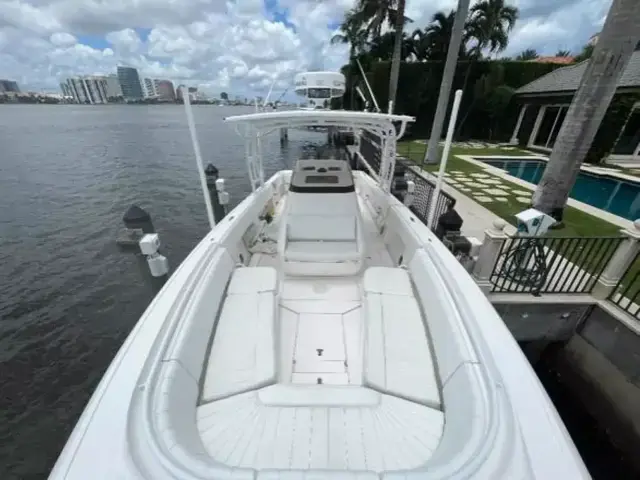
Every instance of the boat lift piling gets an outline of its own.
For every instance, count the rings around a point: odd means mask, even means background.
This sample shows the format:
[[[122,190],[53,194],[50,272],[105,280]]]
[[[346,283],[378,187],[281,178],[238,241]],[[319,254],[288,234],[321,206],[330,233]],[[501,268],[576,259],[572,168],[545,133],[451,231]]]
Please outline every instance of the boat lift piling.
[[[124,249],[131,250],[138,248],[145,258],[151,276],[155,278],[164,278],[165,281],[169,270],[168,259],[159,253],[160,241],[159,237],[155,230],[150,214],[140,207],[132,204],[123,216],[124,229],[119,234],[116,240],[117,245]]]
[[[286,128],[280,128],[280,142],[281,146],[286,144],[287,142],[288,144],[288,129]]]
[[[224,179],[219,178],[219,170],[212,164],[208,164],[205,169],[206,183],[211,201],[214,216],[216,224],[220,222],[226,215],[226,210],[230,197],[228,191],[227,193]]]

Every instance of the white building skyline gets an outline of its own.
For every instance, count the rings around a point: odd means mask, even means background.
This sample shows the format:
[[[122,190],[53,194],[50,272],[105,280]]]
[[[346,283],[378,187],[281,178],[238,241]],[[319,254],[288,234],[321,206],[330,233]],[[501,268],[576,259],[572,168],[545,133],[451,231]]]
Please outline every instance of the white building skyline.
[[[107,76],[102,76],[91,75],[87,76],[81,76],[69,78],[63,83],[61,83],[61,88],[64,95],[68,97],[72,97],[76,103],[85,104],[103,104],[108,103],[107,84]]]
[[[174,84],[171,80],[147,77],[142,77],[134,67],[118,67],[118,73],[71,76],[59,84],[63,96],[72,99],[75,103],[86,104],[100,104],[141,99],[155,99],[161,102],[174,102],[176,98],[176,92]],[[197,88],[191,87],[192,100],[196,99]],[[123,94],[126,90],[128,95]]]

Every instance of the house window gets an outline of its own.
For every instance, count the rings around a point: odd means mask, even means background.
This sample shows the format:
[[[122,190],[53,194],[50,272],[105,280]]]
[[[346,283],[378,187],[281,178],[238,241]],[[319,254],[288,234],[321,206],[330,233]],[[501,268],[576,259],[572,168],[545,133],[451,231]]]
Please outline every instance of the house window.
[[[554,146],[557,137],[568,110],[569,105],[549,105],[541,108],[538,121],[536,123],[536,128],[533,133],[532,138],[531,145],[538,147],[550,149]]]
[[[638,155],[640,147],[640,105],[637,105],[631,113],[615,146],[612,153],[616,155]]]

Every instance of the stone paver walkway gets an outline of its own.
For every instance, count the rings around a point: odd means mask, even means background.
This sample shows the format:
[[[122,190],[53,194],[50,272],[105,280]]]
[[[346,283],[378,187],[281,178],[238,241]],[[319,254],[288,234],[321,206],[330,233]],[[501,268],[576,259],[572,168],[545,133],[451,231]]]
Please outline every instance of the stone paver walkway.
[[[524,204],[530,203],[531,196],[533,192],[524,190],[514,189],[512,185],[504,181],[500,177],[494,176],[488,173],[468,173],[459,170],[449,171],[450,176],[445,176],[444,182],[459,191],[470,197],[477,202],[484,204],[489,204],[494,202],[503,203],[509,202],[513,203]]]

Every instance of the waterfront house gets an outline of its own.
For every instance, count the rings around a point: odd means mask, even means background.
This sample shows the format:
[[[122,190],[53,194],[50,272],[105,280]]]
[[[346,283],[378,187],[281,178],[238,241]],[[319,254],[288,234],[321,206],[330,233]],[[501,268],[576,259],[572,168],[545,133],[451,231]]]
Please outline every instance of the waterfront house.
[[[551,151],[574,94],[578,88],[588,62],[584,62],[557,69],[518,89],[515,94],[516,101],[520,107],[519,115],[512,134],[511,143],[516,144],[547,153]],[[616,129],[613,131],[609,130],[606,135],[598,135],[595,139],[607,143],[598,150],[603,158],[591,158],[591,161],[604,161],[610,163],[640,163],[640,52],[637,48],[619,82],[616,94],[607,115],[615,116],[617,121],[609,121],[606,117],[600,129]]]

